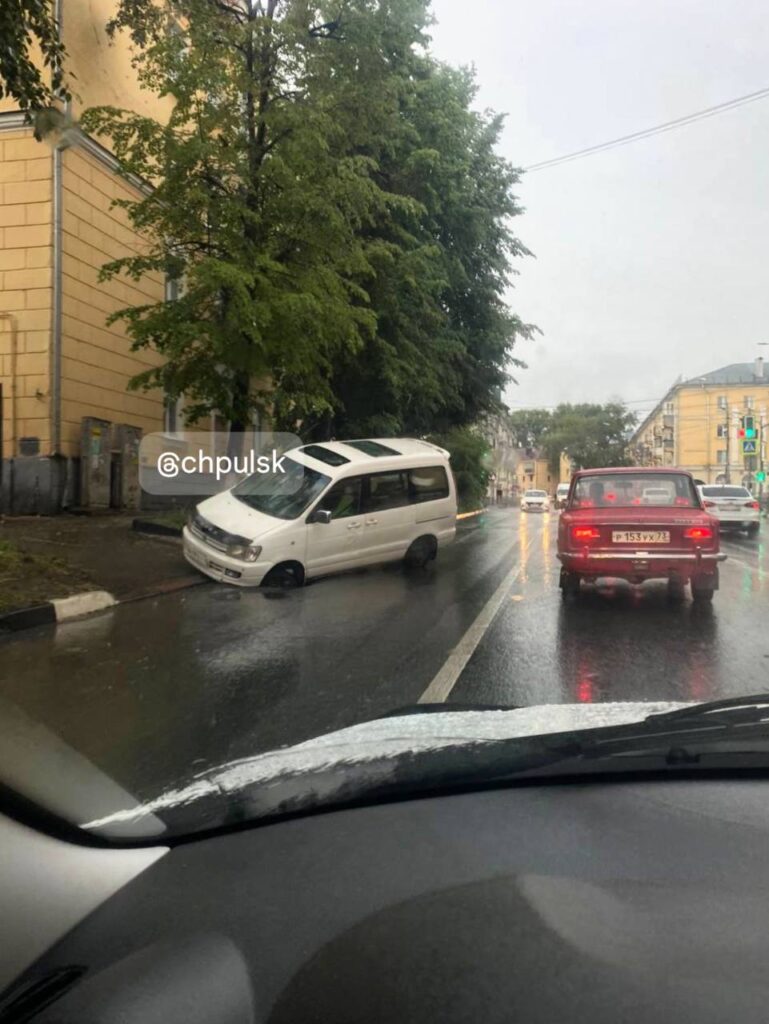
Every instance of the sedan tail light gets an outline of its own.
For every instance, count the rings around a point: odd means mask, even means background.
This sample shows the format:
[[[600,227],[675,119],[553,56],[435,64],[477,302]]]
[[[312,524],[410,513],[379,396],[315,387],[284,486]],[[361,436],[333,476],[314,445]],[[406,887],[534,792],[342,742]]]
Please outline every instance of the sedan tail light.
[[[760,508],[759,501],[750,501],[745,503],[745,507],[757,510]]]
[[[578,526],[572,528],[571,534],[574,541],[583,542],[600,539],[600,532],[598,528],[591,526]]]
[[[684,538],[699,541],[713,539],[713,532],[711,528],[706,526],[701,527],[690,527],[684,531]]]
[[[703,505],[707,508],[712,508],[716,507],[716,502],[705,500]]]

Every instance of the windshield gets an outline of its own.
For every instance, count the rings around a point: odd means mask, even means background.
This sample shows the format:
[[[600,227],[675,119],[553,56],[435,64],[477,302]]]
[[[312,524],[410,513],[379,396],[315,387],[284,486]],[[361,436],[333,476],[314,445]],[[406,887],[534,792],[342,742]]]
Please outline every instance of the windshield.
[[[255,510],[280,519],[294,519],[301,515],[321,493],[329,483],[331,478],[311,468],[298,463],[284,456],[282,469],[278,471],[251,475],[234,487],[232,493],[237,499]]]
[[[675,474],[658,475],[643,473],[624,473],[615,475],[607,474],[581,476],[577,481],[572,498],[572,504],[579,507],[611,507],[658,506],[697,507],[699,503],[692,480],[687,476]]]
[[[708,487],[706,486],[701,489],[704,497],[741,498],[750,498],[751,494],[747,489],[739,487],[718,486]]]
[[[99,820],[115,843],[132,807],[157,816],[169,836],[250,824],[269,806],[328,806],[340,771],[349,794],[393,757],[392,779],[411,793],[431,742],[465,768],[490,736],[504,742],[645,721],[649,710],[769,692],[769,341],[766,280],[769,263],[769,20],[759,0],[680,2],[385,0],[0,0],[0,816],[11,789],[83,826]]]

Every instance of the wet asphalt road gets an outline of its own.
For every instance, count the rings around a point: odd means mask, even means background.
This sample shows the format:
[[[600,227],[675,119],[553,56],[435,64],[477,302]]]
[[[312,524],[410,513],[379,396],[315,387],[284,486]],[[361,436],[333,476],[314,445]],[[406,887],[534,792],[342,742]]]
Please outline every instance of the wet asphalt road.
[[[0,640],[0,697],[44,724],[142,799],[209,767],[378,716],[394,708],[416,703],[440,672],[448,703],[532,704],[554,702],[633,700],[702,700],[769,690],[769,523],[758,540],[732,534],[723,540],[729,559],[721,568],[721,589],[712,609],[669,603],[664,583],[635,589],[620,583],[587,589],[575,605],[561,603],[555,547],[556,517],[499,509],[461,529],[457,542],[424,572],[408,572],[398,565],[329,578],[297,591],[247,591],[211,583],[158,599],[136,602],[79,622],[27,631]],[[444,667],[457,647],[468,660],[456,678]],[[498,609],[484,633],[477,622],[491,602]]]

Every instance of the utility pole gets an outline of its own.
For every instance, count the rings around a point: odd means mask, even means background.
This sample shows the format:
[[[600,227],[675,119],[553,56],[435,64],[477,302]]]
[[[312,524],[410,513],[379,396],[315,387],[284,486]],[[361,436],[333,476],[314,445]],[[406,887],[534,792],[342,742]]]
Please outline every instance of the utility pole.
[[[726,412],[726,459],[725,480],[727,484],[731,483],[730,465],[731,455],[731,413],[729,404],[727,399],[725,410]]]
[[[765,443],[767,419],[765,406],[760,409],[758,449],[758,462],[760,474],[759,487],[759,502],[763,504],[764,481],[765,463],[765,456],[764,447]]]

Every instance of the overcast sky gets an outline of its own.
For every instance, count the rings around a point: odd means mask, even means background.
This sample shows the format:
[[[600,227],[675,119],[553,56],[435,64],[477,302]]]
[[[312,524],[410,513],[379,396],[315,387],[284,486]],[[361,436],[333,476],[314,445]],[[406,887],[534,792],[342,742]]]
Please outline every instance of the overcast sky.
[[[603,401],[620,396],[643,414],[679,375],[693,376],[735,361],[749,361],[769,350],[756,345],[769,337],[769,97],[689,126],[601,154],[525,175],[517,193],[526,213],[515,221],[516,232],[537,258],[520,261],[512,301],[515,312],[544,331],[540,340],[520,344],[516,354],[529,364],[507,396],[511,406],[551,405],[563,401]],[[523,167],[691,113],[769,86],[769,17],[763,0],[434,0],[433,51],[451,64],[475,64],[480,88],[478,105],[508,114],[501,150],[516,166]]]

